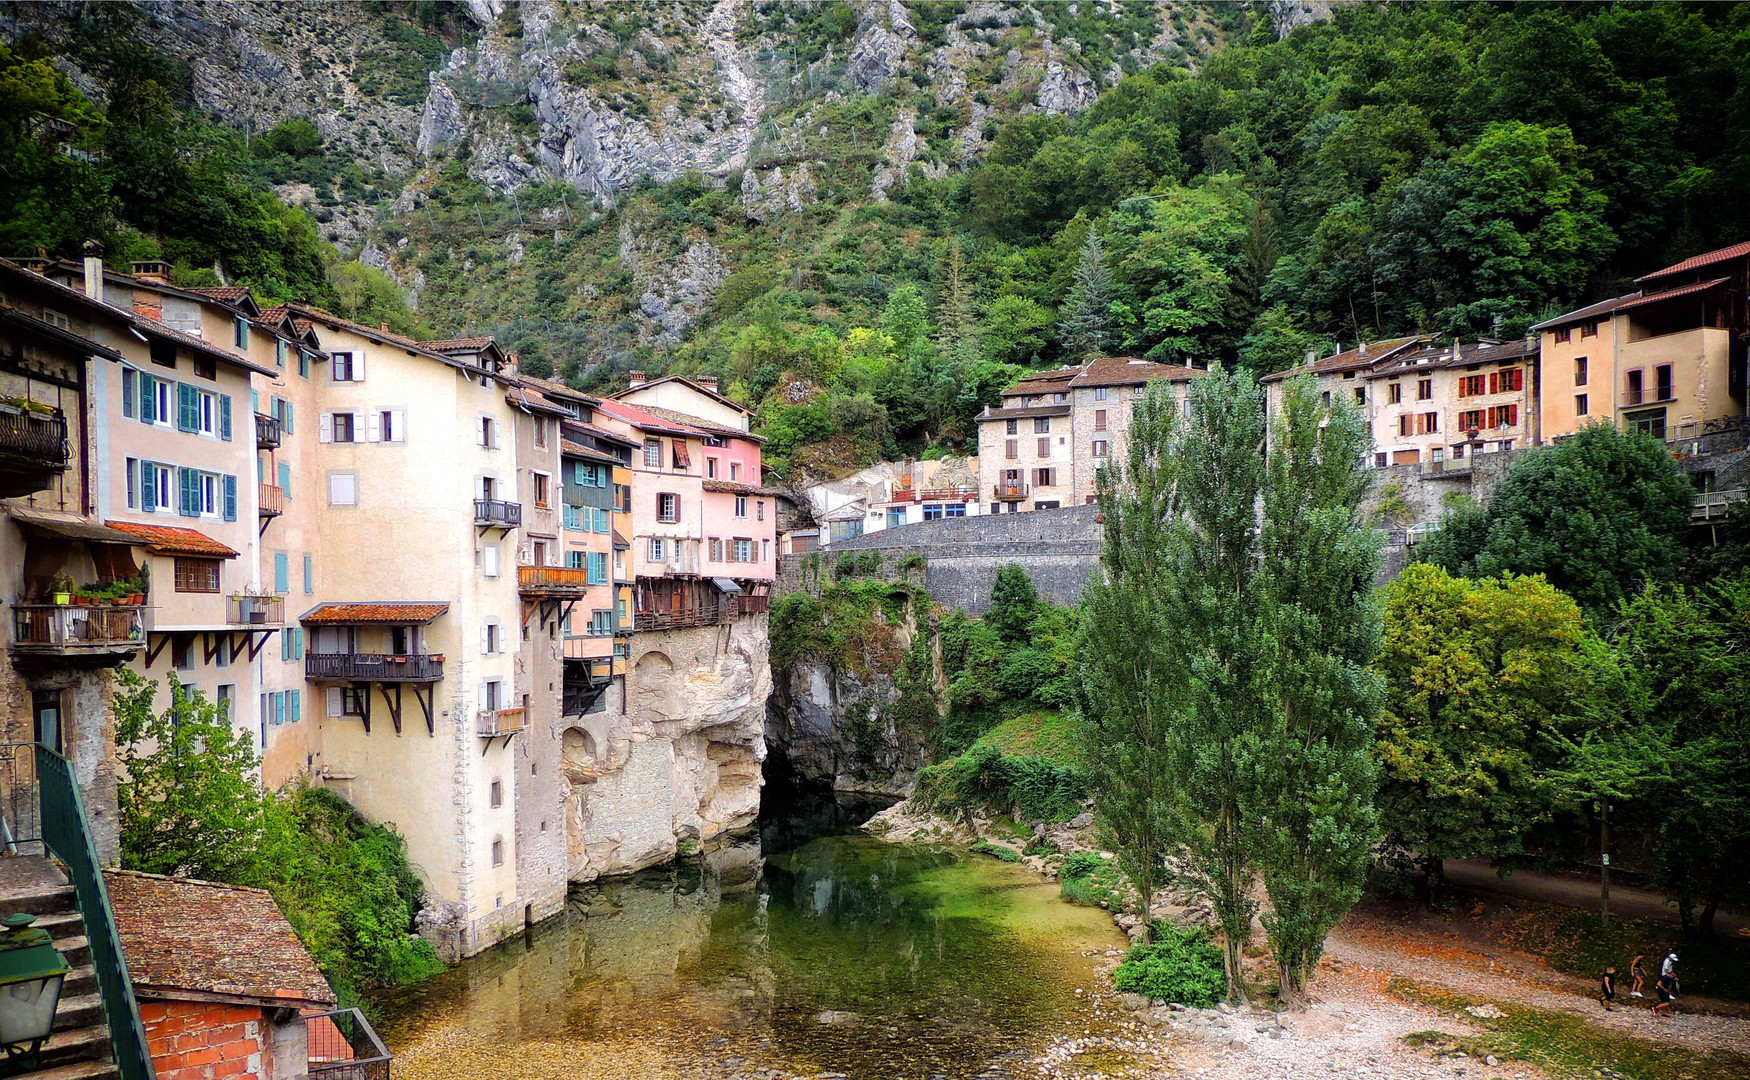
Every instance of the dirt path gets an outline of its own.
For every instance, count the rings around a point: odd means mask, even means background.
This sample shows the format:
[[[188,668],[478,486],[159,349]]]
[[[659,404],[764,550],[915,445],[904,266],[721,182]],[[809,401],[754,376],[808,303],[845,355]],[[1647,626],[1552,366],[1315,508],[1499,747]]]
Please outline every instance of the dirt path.
[[[1445,869],[1448,882],[1468,890],[1565,906],[1598,909],[1600,886],[1597,880],[1586,876],[1523,870],[1502,877],[1483,860],[1446,860]],[[1679,918],[1676,909],[1659,893],[1613,883],[1611,891],[1611,912],[1618,916],[1665,921],[1677,925]],[[1750,915],[1721,909],[1715,916],[1716,933],[1737,934],[1750,930]]]

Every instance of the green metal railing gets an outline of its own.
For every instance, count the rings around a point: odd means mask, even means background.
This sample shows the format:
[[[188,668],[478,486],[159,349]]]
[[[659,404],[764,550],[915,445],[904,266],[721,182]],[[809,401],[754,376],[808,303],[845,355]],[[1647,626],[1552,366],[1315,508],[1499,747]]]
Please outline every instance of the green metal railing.
[[[117,927],[70,762],[40,743],[34,748],[41,801],[41,838],[67,868],[83,920],[116,1063],[122,1080],[156,1080],[132,982],[121,946]]]

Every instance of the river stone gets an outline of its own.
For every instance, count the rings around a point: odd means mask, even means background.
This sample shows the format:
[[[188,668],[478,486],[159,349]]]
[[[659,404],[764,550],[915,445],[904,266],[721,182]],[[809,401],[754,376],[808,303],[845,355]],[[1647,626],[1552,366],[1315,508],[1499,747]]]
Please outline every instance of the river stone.
[[[817,1022],[824,1025],[841,1026],[855,1025],[861,1021],[860,1015],[854,1012],[834,1010],[825,1010],[817,1015]]]
[[[1142,995],[1133,993],[1126,993],[1121,996],[1120,1001],[1128,1011],[1137,1011],[1147,1008],[1149,1004],[1148,999]]]

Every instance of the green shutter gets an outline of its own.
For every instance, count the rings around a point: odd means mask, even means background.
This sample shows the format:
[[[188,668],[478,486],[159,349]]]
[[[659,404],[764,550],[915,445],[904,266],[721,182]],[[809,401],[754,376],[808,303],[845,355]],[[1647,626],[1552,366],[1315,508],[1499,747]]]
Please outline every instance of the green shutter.
[[[285,436],[293,434],[294,427],[293,422],[293,415],[294,411],[293,404],[289,401],[283,401],[283,427]]]
[[[289,463],[281,462],[278,466],[278,475],[279,485],[285,498],[291,498],[290,488],[291,470]]]
[[[232,404],[230,395],[220,395],[219,402],[219,426],[221,440],[228,441],[232,440]]]
[[[198,395],[196,389],[190,385],[178,383],[176,387],[177,391],[178,419],[177,419],[178,429],[185,432],[199,431]]]
[[[155,410],[156,403],[155,384],[156,380],[149,376],[141,373],[138,378],[139,390],[139,418],[142,423],[151,424],[156,421]]]
[[[233,522],[237,520],[237,484],[235,475],[223,475],[223,501],[224,521]]]
[[[293,689],[287,692],[289,701],[290,721],[295,722],[301,720],[301,691]]]
[[[284,594],[289,591],[288,554],[282,551],[274,553],[274,587],[276,593]]]
[[[127,505],[131,510],[139,506],[138,493],[139,464],[136,459],[127,458],[126,465]]]

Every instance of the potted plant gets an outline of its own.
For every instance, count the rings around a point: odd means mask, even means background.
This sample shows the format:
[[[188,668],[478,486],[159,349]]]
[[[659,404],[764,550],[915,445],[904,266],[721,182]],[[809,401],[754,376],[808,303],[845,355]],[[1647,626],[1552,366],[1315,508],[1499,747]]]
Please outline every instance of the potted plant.
[[[71,602],[71,594],[73,587],[72,579],[66,573],[61,573],[52,578],[49,587],[52,603],[57,606],[68,606]]]

